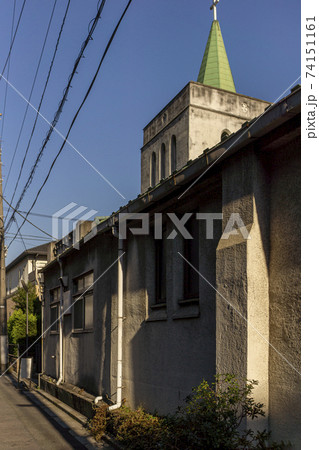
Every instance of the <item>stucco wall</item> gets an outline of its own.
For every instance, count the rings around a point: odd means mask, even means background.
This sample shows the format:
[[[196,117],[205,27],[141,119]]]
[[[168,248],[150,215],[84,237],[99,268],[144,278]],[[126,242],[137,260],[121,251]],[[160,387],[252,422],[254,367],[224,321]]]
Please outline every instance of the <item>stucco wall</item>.
[[[301,330],[300,325],[301,314],[300,289],[300,140],[296,140],[286,144],[282,149],[277,149],[273,154],[271,169],[270,249],[271,247],[269,268],[270,278],[270,342],[288,361],[296,370],[291,367],[274,349],[270,347],[270,426],[274,431],[274,439],[290,440],[296,448],[300,448],[300,426],[301,422],[300,399],[300,373],[301,368],[300,349]]]
[[[84,245],[79,253],[75,252],[64,262],[65,269],[63,273],[69,277],[69,287],[72,291],[72,279],[88,271],[94,270],[94,280],[102,276],[94,285],[93,289],[94,305],[94,330],[89,332],[72,333],[72,314],[64,315],[64,365],[65,381],[83,387],[89,392],[96,395],[103,393],[110,392],[110,354],[111,302],[112,294],[116,288],[116,267],[112,267],[106,274],[102,275],[114,261],[117,256],[115,239],[102,235]],[[58,346],[58,333],[48,332],[45,337],[45,373],[56,378],[58,374],[59,351]],[[45,328],[49,327],[50,313],[50,289],[58,286],[59,269],[56,263],[45,275]]]
[[[173,412],[191,392],[192,387],[198,385],[204,377],[210,381],[215,373],[215,291],[204,281],[200,280],[200,297],[199,304],[180,305],[179,300],[183,300],[183,260],[177,252],[183,253],[182,240],[178,237],[174,240],[167,240],[167,306],[159,310],[151,308],[155,303],[155,268],[154,242],[152,238],[136,237],[128,240],[126,250],[125,260],[126,276],[125,280],[124,371],[123,376],[124,396],[133,408],[142,404],[148,410],[156,410],[160,413]],[[215,285],[215,253],[221,230],[221,223],[216,223],[214,240],[206,241],[206,227],[204,221],[200,221],[200,270],[211,283]],[[198,205],[198,212],[218,212],[220,208],[220,192],[211,193],[211,202]],[[113,350],[112,368],[113,392],[115,392],[116,380],[116,354]],[[112,309],[114,313],[112,329],[116,329],[116,306],[115,301]],[[112,348],[116,350],[116,330],[112,340]],[[168,223],[167,228],[168,235],[174,227]]]

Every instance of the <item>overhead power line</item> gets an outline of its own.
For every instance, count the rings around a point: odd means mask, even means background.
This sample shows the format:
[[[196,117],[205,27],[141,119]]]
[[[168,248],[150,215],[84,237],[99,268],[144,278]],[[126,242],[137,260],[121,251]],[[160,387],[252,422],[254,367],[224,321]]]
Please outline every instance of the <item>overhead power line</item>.
[[[52,219],[53,216],[52,215],[40,213],[30,212],[29,215],[34,216],[46,218]],[[28,214],[27,213],[27,211],[20,210],[16,210],[20,213],[24,215]],[[75,218],[67,219],[71,222],[73,221],[75,222],[79,220],[80,219]],[[6,211],[10,210],[10,208],[5,207],[4,210]],[[62,216],[61,219],[62,220],[63,220]]]
[[[19,144],[26,119],[30,104],[30,102],[33,92],[37,79],[45,48],[47,41],[48,36],[51,26],[56,6],[57,0],[55,0],[53,6],[45,36],[40,55],[35,73],[28,100],[19,132],[15,148],[11,161],[9,170],[4,188],[4,194],[6,189],[6,188],[11,172]],[[12,203],[13,198],[12,196],[11,201]]]
[[[36,169],[43,154],[45,148],[50,138],[52,133],[58,122],[68,95],[71,85],[72,81],[74,77],[77,72],[77,69],[82,58],[85,50],[87,46],[92,39],[92,36],[99,20],[106,0],[102,0],[85,41],[83,43],[68,80],[67,86],[64,91],[62,99],[55,114],[54,118],[50,125],[50,128],[44,140],[37,157],[35,162],[31,170],[29,177],[16,204],[16,209],[18,209],[25,194],[27,190],[32,182]],[[7,230],[13,220],[13,213],[6,226]]]
[[[61,37],[63,31],[71,0],[68,0],[65,12],[63,17],[55,47],[52,59],[50,65],[46,80],[38,107],[37,108],[37,112],[27,146],[25,152],[24,156],[17,179],[16,183],[11,199],[11,203],[12,203],[19,183],[21,175],[29,149],[34,133],[37,123],[42,104],[46,91],[48,85],[52,70],[55,60]],[[6,181],[6,186],[8,181],[9,175]],[[7,219],[7,214],[5,219]],[[11,166],[10,169],[11,171]]]
[[[11,55],[12,50],[15,40],[20,23],[24,9],[26,2],[26,0],[24,0],[20,12],[16,27],[15,31],[9,50],[4,66],[1,73],[0,74],[0,82],[1,80],[7,65]]]
[[[23,245],[25,249],[26,251],[27,249],[27,248],[24,240],[19,229],[19,225],[15,216],[14,220],[17,226],[19,237],[20,238],[21,238]]]
[[[4,127],[6,115],[7,96],[8,90],[8,83],[6,83],[5,89],[4,104],[2,114],[1,135],[0,134],[2,140],[3,137]],[[15,16],[16,4],[16,0],[14,0],[13,6],[12,21],[11,29],[10,46],[10,48],[13,40],[13,32]],[[7,75],[7,79],[9,79],[10,73],[10,63],[11,57],[9,57],[8,62]]]
[[[1,196],[3,201],[13,210],[13,212],[17,214],[23,218],[23,222],[21,226],[19,227],[18,231],[15,235],[15,237],[17,236],[22,226],[25,222],[27,222],[40,231],[48,236],[54,240],[55,240],[55,238],[45,231],[27,219],[27,217],[23,215],[12,206],[4,197],[5,196]],[[9,245],[11,245],[12,241],[11,241]]]
[[[88,89],[74,117],[57,155],[56,156],[51,165],[47,175],[39,190],[38,191],[34,201],[33,202],[26,215],[27,218],[33,208],[41,192],[47,181],[58,158],[62,151],[70,133],[77,118],[89,95],[94,85],[99,72],[106,55],[112,43],[120,25],[126,14],[129,7],[133,0],[129,0],[108,42],[98,65],[98,67]],[[8,249],[12,243],[14,239],[8,244]],[[24,221],[20,226],[19,231],[24,224]],[[15,236],[17,236],[17,232]]]

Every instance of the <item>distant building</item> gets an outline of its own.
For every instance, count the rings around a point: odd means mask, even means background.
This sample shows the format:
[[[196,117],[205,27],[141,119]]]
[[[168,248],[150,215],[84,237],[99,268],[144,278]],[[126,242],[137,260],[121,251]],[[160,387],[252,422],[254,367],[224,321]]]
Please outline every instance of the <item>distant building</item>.
[[[210,381],[214,374],[228,372],[260,382],[253,396],[265,405],[266,416],[256,426],[270,429],[275,440],[290,440],[295,448],[300,448],[300,118],[301,90],[297,87],[276,105],[236,93],[218,22],[214,20],[198,80],[187,85],[144,129],[144,143],[141,153],[141,195],[101,222],[89,233],[82,237],[77,246],[57,244],[56,252],[59,256],[44,267],[45,327],[51,327],[45,338],[44,373],[56,379],[62,374],[63,381],[80,386],[95,395],[107,395],[115,404],[121,396],[133,407],[143,404],[149,411],[172,412],[204,377]],[[149,213],[149,234],[128,232],[126,239],[119,235],[120,218],[131,213]],[[177,221],[188,213],[185,229],[194,239],[188,239],[173,224],[171,212]],[[141,215],[128,221],[127,228],[141,228]],[[57,320],[62,297],[64,314],[61,331]],[[156,235],[160,227],[164,239]],[[122,348],[123,356],[117,351]]]
[[[32,282],[36,288],[39,296],[40,294],[40,286],[43,280],[43,275],[38,272],[50,261],[50,255],[52,247],[52,243],[44,244],[26,250],[22,253],[9,264],[6,267],[6,291],[7,313],[7,320],[10,317],[14,309],[15,305],[12,299],[21,285],[21,280],[23,280],[27,283]]]

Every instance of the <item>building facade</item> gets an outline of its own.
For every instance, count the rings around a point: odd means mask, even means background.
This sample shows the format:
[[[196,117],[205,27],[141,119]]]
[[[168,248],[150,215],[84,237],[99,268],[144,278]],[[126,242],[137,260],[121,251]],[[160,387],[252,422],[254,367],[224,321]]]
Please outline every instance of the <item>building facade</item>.
[[[300,87],[296,88],[276,105],[237,94],[229,86],[226,90],[218,84],[223,71],[220,67],[211,85],[191,82],[144,129],[144,143],[141,153],[141,195],[98,224],[74,246],[64,247],[44,269],[44,319],[46,332],[44,344],[44,371],[49,376],[78,386],[97,396],[101,395],[116,404],[120,394],[133,408],[142,405],[148,410],[163,413],[173,412],[203,379],[211,380],[216,373],[233,373],[238,376],[260,381],[254,393],[255,400],[264,403],[266,415],[256,426],[272,430],[273,440],[291,441],[295,449],[300,447],[300,104]],[[220,45],[219,25],[213,23],[200,74],[200,81],[212,73],[210,63],[222,46],[210,46],[215,38]],[[63,321],[58,321],[59,312],[63,312]]]
[[[40,245],[26,250],[22,253],[9,264],[6,267],[6,291],[7,313],[7,320],[9,319],[14,309],[15,305],[12,299],[16,293],[19,287],[22,287],[21,280],[22,280],[26,283],[31,282],[36,288],[38,296],[41,297],[41,284],[43,284],[43,276],[39,271],[50,261],[50,257],[53,245],[50,243]]]

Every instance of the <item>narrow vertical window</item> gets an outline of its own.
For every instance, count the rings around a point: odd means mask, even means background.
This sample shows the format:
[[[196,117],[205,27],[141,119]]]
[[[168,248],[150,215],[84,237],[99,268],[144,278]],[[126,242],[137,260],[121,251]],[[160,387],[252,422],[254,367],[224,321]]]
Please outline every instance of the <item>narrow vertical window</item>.
[[[73,280],[73,329],[74,332],[93,330],[94,324],[93,319],[94,315],[93,296],[93,292],[94,276],[93,271],[87,274],[77,278]]]
[[[163,238],[155,241],[156,275],[156,303],[166,303],[166,242],[164,237],[165,233],[165,230],[163,230]]]
[[[58,332],[59,328],[59,323],[58,319],[59,315],[59,310],[60,292],[60,288],[58,287],[56,288],[51,290],[50,293],[50,332],[53,333]]]
[[[186,226],[193,239],[184,239],[184,257],[188,262],[184,261],[184,299],[195,299],[199,298],[199,276],[195,269],[199,270],[199,226],[198,221],[194,216],[187,222]]]
[[[156,156],[155,152],[152,153],[151,162],[151,185],[152,187],[155,186],[156,182]]]
[[[171,139],[171,173],[173,173],[176,169],[176,137],[174,134]]]
[[[164,142],[161,147],[161,179],[164,179],[166,176],[165,165],[166,167],[166,148]]]

